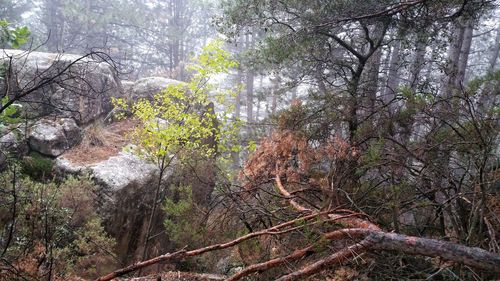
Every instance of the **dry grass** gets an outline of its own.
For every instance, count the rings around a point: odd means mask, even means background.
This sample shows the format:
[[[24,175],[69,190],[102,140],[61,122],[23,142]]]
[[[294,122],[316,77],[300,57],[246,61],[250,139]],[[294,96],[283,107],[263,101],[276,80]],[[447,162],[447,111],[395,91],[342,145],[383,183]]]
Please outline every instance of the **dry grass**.
[[[138,124],[138,121],[130,119],[127,119],[104,126],[99,124],[93,125],[85,129],[84,137],[81,143],[77,146],[67,151],[63,156],[73,164],[81,165],[85,165],[97,163],[107,159],[112,156],[117,155],[127,143],[127,133],[131,132]]]

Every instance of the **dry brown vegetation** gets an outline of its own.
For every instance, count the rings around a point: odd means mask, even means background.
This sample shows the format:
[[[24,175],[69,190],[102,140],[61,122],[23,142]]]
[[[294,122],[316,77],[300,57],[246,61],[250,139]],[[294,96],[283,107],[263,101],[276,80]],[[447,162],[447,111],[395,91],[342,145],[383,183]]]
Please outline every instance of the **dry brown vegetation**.
[[[79,164],[83,165],[96,163],[105,160],[114,155],[118,154],[127,143],[127,134],[133,130],[138,124],[137,120],[129,119],[125,119],[123,120],[106,125],[98,124],[90,126],[86,128],[83,140],[79,145],[71,149],[64,154],[64,157],[74,164]]]
[[[224,278],[220,276],[211,274],[201,274],[189,272],[173,271],[171,272],[167,272],[155,274],[150,275],[142,277],[117,279],[123,281],[154,281],[158,280],[167,281],[215,281],[224,280]]]

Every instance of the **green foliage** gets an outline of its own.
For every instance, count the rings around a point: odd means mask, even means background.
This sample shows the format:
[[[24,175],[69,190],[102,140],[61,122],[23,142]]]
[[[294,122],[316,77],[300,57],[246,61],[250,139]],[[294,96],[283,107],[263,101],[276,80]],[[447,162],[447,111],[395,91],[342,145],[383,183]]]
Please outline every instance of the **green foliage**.
[[[480,88],[484,85],[489,82],[499,82],[500,80],[500,70],[490,72],[483,76],[477,77],[476,78],[471,80],[468,85],[468,91],[475,94],[479,93]]]
[[[10,105],[4,110],[0,112],[0,124],[11,124],[18,123],[22,121],[22,119],[18,117],[19,111],[18,107],[15,105]],[[9,97],[5,95],[0,101],[0,107],[1,107],[9,101]]]
[[[75,235],[76,239],[63,248],[57,251],[56,255],[61,259],[67,260],[65,272],[70,272],[81,277],[91,278],[99,275],[105,272],[113,270],[113,263],[108,261],[109,265],[108,266],[98,265],[98,262],[102,262],[112,257],[106,257],[108,254],[113,252],[113,248],[115,241],[106,234],[102,225],[102,221],[99,217],[93,216],[81,227],[76,230]]]
[[[202,53],[187,68],[193,72],[191,80],[185,84],[171,85],[159,93],[155,95],[153,100],[142,99],[130,106],[133,116],[141,121],[142,125],[130,135],[137,147],[134,151],[145,158],[156,161],[176,156],[181,156],[195,151],[203,155],[210,156],[218,152],[225,152],[229,150],[228,144],[233,143],[237,130],[237,122],[231,122],[231,112],[233,108],[230,104],[229,97],[234,96],[234,92],[230,90],[222,90],[216,87],[211,81],[214,76],[228,72],[230,68],[237,66],[236,62],[230,59],[230,54],[221,48],[222,42],[217,40],[204,47]],[[125,100],[114,99],[115,108],[130,109]],[[226,109],[223,111],[215,111],[219,106]]]
[[[420,91],[413,91],[410,87],[406,86],[405,86],[398,88],[398,94],[406,101],[408,105],[420,107],[420,108],[433,103],[434,101],[435,103],[436,98],[432,93]]]
[[[368,165],[372,164],[376,164],[379,160],[380,162],[382,150],[384,146],[384,141],[381,137],[377,142],[371,144],[368,148],[366,152],[363,156],[363,161]]]
[[[6,20],[0,19],[0,48],[18,48],[27,42],[29,38],[30,34],[29,30],[25,27],[14,27],[8,22]],[[10,105],[5,109],[0,112],[0,126],[6,124],[19,123],[21,119],[17,118],[18,108],[14,105]],[[9,101],[9,96],[4,96],[0,101],[0,108],[4,105]],[[0,64],[0,80],[4,79],[5,66]]]
[[[51,159],[36,152],[31,152],[30,154],[24,157],[21,162],[22,166],[22,173],[31,177],[34,179],[42,180],[46,178],[47,176],[51,175],[53,168],[53,163]]]
[[[39,258],[52,262],[53,271],[63,280],[76,280],[72,276],[77,275],[86,279],[93,279],[111,269],[114,263],[110,255],[113,251],[114,241],[105,233],[94,204],[96,187],[89,178],[84,177],[80,178],[70,177],[59,183],[54,182],[44,183],[34,181],[28,177],[16,176],[15,182],[12,172],[0,173],[0,185],[6,188],[12,188],[0,200],[0,236],[5,238],[12,221],[12,211],[15,203],[15,226],[13,230],[11,242],[4,257],[9,263],[16,264],[21,271],[15,274],[25,274],[34,278],[44,273],[39,271]],[[12,187],[15,183],[15,198]],[[6,276],[2,276],[9,280],[16,280]]]
[[[170,239],[176,246],[181,247],[186,244],[192,247],[199,244],[203,237],[204,229],[198,225],[199,222],[193,216],[195,206],[192,197],[192,188],[189,186],[174,186],[171,191],[174,199],[166,198],[163,207],[167,217],[164,222],[164,226],[167,234],[168,234]]]
[[[30,36],[30,32],[27,27],[14,27],[7,21],[2,19],[0,22],[0,47],[4,48],[8,47],[13,48],[18,48],[27,42]]]
[[[253,152],[257,149],[257,143],[255,141],[251,140],[248,143],[247,148],[248,152],[252,153]]]

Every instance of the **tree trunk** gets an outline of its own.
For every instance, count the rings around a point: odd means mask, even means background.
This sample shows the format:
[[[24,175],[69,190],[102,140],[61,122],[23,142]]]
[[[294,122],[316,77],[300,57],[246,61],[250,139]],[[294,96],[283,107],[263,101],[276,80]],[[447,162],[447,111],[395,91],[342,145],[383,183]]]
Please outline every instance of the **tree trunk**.
[[[291,100],[293,103],[296,99],[297,101],[298,86],[294,87],[291,91]]]
[[[278,91],[280,86],[281,78],[280,76],[276,76],[276,78],[271,80],[273,84],[272,87],[272,95],[271,110],[271,114],[273,114],[274,115],[276,113],[278,96],[279,95]]]
[[[328,265],[341,263],[363,252],[370,251],[391,251],[415,255],[422,255],[432,257],[440,257],[444,259],[488,271],[500,273],[500,255],[478,248],[465,246],[440,240],[423,238],[361,228],[350,228],[324,234],[325,240],[330,240],[344,236],[354,238],[365,237],[362,241],[340,250],[303,268],[283,277],[277,280],[302,280],[307,276],[320,271]],[[190,251],[181,250],[170,254],[169,253],[119,269],[95,280],[98,281],[108,281],[151,265],[163,262],[178,260],[199,255],[207,252],[229,248],[249,239],[263,235],[275,235],[280,232],[265,230],[245,235],[226,243],[217,244]],[[247,274],[261,270],[266,270],[309,255],[322,247],[308,247],[303,250],[298,250],[290,255],[283,258],[279,258],[259,264],[249,266],[250,269],[256,268],[256,270],[242,269]],[[238,280],[246,274],[235,274],[229,280]]]
[[[380,47],[375,50],[366,63],[367,64],[367,68],[363,76],[363,86],[362,84],[364,103],[367,108],[364,110],[367,116],[375,113],[376,109],[376,102],[379,79],[380,70],[382,55],[382,50]],[[382,25],[376,25],[373,31],[373,37],[383,39],[385,32]],[[370,52],[371,50],[367,50]],[[381,33],[384,32],[384,34]]]
[[[488,71],[490,72],[494,71],[497,59],[498,59],[500,51],[500,23],[497,29],[497,33],[494,47],[493,48],[491,57],[489,62]]]
[[[238,91],[234,101],[235,105],[235,119],[237,120],[241,118],[241,95],[240,91]],[[240,163],[240,155],[239,151],[231,151],[232,165],[234,170],[235,169],[239,169]],[[243,73],[240,65],[237,71],[238,71],[236,77],[236,84],[238,88],[242,83],[243,77]]]
[[[159,176],[157,184],[153,201],[151,206],[152,208],[148,222],[147,231],[145,236],[144,247],[141,260],[145,260],[148,256],[148,249],[150,241],[152,231],[153,231],[154,218],[155,218],[158,201],[162,184],[163,177],[167,164],[165,157],[163,157],[160,161],[159,172]]]
[[[370,58],[368,61],[368,68],[366,72],[366,80],[364,84],[364,91],[365,95],[364,96],[366,100],[367,111],[367,115],[373,114],[375,112],[376,100],[376,95],[378,87],[378,81],[380,69],[380,63],[382,55],[381,49],[378,49]]]
[[[257,102],[256,106],[255,117],[255,121],[258,122],[259,122],[261,111],[261,97],[258,97],[256,102]],[[261,92],[263,88],[263,87],[263,75],[259,76],[259,84],[258,88]]]
[[[383,96],[383,100],[385,104],[390,104],[388,108],[391,113],[395,108],[393,101],[395,97],[395,94],[399,86],[398,68],[400,62],[401,40],[396,37],[393,43],[387,78],[387,83],[384,92]],[[399,35],[395,36],[399,37]]]
[[[417,34],[415,49],[415,55],[412,64],[410,72],[410,87],[414,93],[417,89],[417,87],[421,81],[421,72],[425,64],[425,55],[427,44],[427,35],[424,31]]]
[[[249,68],[247,71],[246,78],[246,100],[247,118],[247,122],[249,125],[254,121],[253,118],[253,102],[254,80],[254,74],[253,70]],[[253,47],[253,40],[251,37],[251,35],[247,34],[246,37],[246,44],[247,48],[249,48]]]
[[[46,14],[45,19],[45,24],[48,34],[47,42],[46,44],[48,51],[53,52],[61,51],[62,45],[62,40],[63,22],[62,15],[58,12],[61,8],[61,3],[57,0],[47,0],[45,3]]]
[[[472,20],[468,20],[464,28],[463,42],[462,43],[458,65],[457,80],[455,83],[459,88],[465,81],[465,73],[468,61],[469,54],[470,52],[473,35],[473,27]]]
[[[448,52],[448,64],[446,70],[446,77],[445,82],[443,86],[443,96],[447,97],[451,97],[458,88],[457,82],[458,72],[458,67],[462,45],[464,37],[465,28],[458,22],[454,23],[453,30],[453,37]]]

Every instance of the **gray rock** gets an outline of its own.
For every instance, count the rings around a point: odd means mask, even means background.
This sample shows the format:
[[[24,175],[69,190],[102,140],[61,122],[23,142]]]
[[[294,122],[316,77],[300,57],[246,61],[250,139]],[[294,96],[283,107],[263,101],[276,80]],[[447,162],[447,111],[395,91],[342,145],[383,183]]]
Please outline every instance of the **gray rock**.
[[[24,140],[23,131],[19,128],[15,126],[5,127],[0,128],[0,170],[5,164],[9,155],[19,157],[27,153],[28,149],[26,142]]]
[[[42,119],[36,122],[30,129],[28,135],[28,141],[31,149],[45,155],[55,157],[60,156],[63,152],[76,145],[81,141],[82,135],[81,130],[73,119],[66,118],[56,119],[57,120]]]
[[[2,151],[0,151],[0,171],[3,171],[6,166],[7,160],[7,155]]]
[[[124,96],[130,95],[132,91],[132,89],[135,83],[134,81],[126,80],[122,80],[121,83],[123,88]]]
[[[236,266],[238,267],[234,267],[229,270],[228,275],[231,276],[243,270],[245,268],[242,266]]]
[[[63,117],[70,117],[76,120],[78,124],[87,124],[112,110],[111,96],[123,97],[123,89],[115,71],[110,64],[94,60],[90,57],[84,57],[77,55],[35,52],[27,52],[19,50],[0,50],[0,63],[11,63],[10,85],[12,94],[19,92],[23,93],[32,92],[20,100],[23,105],[24,113],[32,117],[51,115]],[[0,85],[2,92],[4,87]]]
[[[82,175],[83,174],[89,172],[88,167],[74,164],[63,156],[62,156],[55,158],[54,164],[54,168],[57,173],[62,174]]]
[[[0,150],[3,151],[9,151],[13,150],[17,147],[18,143],[17,137],[13,131],[8,131],[4,133],[0,133]]]
[[[242,270],[243,268],[241,261],[238,261],[233,255],[229,255],[229,256],[223,258],[218,261],[216,265],[216,270],[218,274],[220,274],[230,276]]]
[[[143,245],[143,240],[146,234],[150,210],[148,206],[153,199],[157,185],[158,169],[155,165],[125,151],[98,163],[83,165],[76,165],[65,159],[63,155],[57,158],[55,162],[56,171],[73,174],[88,174],[100,187],[97,191],[97,207],[106,226],[106,231],[117,241],[116,250],[118,256],[123,257],[123,262],[128,263],[133,259],[140,258],[142,253],[139,245]],[[166,234],[162,234],[153,240],[166,249],[168,241]],[[155,219],[155,224],[162,224],[164,217],[160,208]],[[173,167],[167,171],[164,177],[165,183],[172,174]]]
[[[147,77],[138,80],[133,84],[132,90],[130,94],[130,99],[133,101],[143,98],[148,99],[153,99],[154,95],[158,93],[162,90],[166,88],[170,85],[175,85],[184,84],[183,82],[175,80],[162,77]]]
[[[116,156],[114,156],[102,162],[96,164],[90,167],[91,173],[97,182],[106,187],[114,191],[120,190],[128,186],[133,183],[137,184],[138,186],[142,186],[156,176],[158,172],[158,168],[154,165],[139,158],[131,153],[125,152],[121,152]]]

